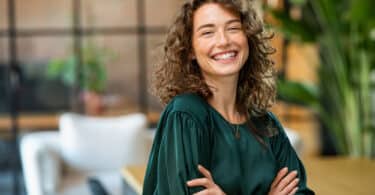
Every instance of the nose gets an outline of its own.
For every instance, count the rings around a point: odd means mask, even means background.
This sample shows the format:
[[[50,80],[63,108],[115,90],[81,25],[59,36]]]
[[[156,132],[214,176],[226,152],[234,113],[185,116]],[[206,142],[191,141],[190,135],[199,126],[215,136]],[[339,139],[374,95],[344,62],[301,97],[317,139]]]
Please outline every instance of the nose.
[[[217,45],[221,47],[225,47],[229,45],[230,41],[228,35],[224,32],[226,31],[219,31],[217,35]]]

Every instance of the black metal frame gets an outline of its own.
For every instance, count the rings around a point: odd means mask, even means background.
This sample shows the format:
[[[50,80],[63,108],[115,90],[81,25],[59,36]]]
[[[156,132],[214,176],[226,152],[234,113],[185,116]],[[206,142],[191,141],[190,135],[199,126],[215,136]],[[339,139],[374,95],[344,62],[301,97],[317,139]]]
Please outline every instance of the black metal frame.
[[[7,80],[7,93],[9,101],[9,113],[11,117],[11,130],[12,140],[14,144],[14,154],[18,154],[12,157],[14,189],[13,191],[15,195],[19,194],[20,192],[18,181],[19,153],[17,137],[18,139],[18,121],[19,107],[18,103],[19,95],[18,91],[20,83],[19,81],[18,50],[16,43],[18,37],[63,36],[73,36],[73,50],[79,62],[77,69],[77,77],[79,81],[82,79],[81,62],[82,64],[82,38],[85,36],[96,35],[100,35],[104,36],[109,35],[137,35],[138,48],[139,78],[138,82],[140,87],[139,92],[139,96],[140,108],[142,112],[147,113],[148,111],[147,84],[146,80],[147,70],[147,49],[146,36],[149,34],[164,34],[166,31],[166,27],[162,26],[146,27],[145,16],[145,0],[137,0],[137,25],[134,27],[120,27],[102,28],[98,27],[88,28],[83,28],[81,21],[81,6],[82,0],[72,0],[73,20],[71,28],[53,28],[27,29],[18,29],[16,26],[16,17],[15,0],[8,0],[8,28],[5,30],[0,30],[0,37],[8,37],[8,48],[9,56]],[[81,104],[75,100],[73,102],[72,109],[82,111],[83,109]],[[80,90],[79,86],[77,84],[73,91],[73,96],[77,96]]]

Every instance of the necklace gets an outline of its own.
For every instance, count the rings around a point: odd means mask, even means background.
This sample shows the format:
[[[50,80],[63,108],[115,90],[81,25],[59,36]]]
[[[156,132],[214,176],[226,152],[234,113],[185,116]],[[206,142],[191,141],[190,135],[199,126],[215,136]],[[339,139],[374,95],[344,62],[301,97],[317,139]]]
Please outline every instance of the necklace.
[[[231,126],[233,130],[233,133],[236,139],[239,139],[240,137],[239,126],[238,124],[234,125],[234,128],[232,124]]]
[[[240,139],[240,135],[239,126],[241,125],[237,124],[230,124],[231,127],[233,131],[233,134],[236,139]],[[236,112],[236,113],[238,117],[240,116],[239,112]]]

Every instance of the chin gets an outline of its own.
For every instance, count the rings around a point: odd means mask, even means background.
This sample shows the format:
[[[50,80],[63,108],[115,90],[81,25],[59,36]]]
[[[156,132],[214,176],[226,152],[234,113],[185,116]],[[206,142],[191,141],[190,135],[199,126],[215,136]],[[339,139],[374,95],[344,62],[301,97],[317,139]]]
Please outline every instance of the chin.
[[[221,76],[231,76],[239,74],[239,73],[241,69],[239,68],[234,69],[220,70],[218,70],[216,71],[216,75]]]

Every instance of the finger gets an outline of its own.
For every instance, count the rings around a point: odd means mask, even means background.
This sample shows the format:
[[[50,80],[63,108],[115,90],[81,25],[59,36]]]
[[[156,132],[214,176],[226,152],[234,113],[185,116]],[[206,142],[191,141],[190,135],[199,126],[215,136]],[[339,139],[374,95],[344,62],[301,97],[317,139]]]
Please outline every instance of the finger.
[[[287,195],[292,195],[296,194],[297,190],[298,192],[298,187],[296,187],[291,191],[293,192],[291,192]]]
[[[273,181],[271,185],[271,188],[275,187],[288,172],[288,168],[286,167],[283,168],[279,171],[277,175]]]
[[[211,176],[210,172],[201,165],[198,165],[198,170],[207,178],[211,180],[212,180],[212,176]]]
[[[291,182],[283,189],[282,188],[282,192],[281,190],[282,194],[290,194],[294,189],[295,188],[297,187],[299,180],[300,179],[296,178]]]
[[[209,191],[210,190],[207,189],[203,190],[199,192],[192,194],[195,195],[209,195]]]
[[[279,182],[276,187],[281,191],[282,190],[291,182],[295,179],[297,175],[297,171],[292,171]]]
[[[197,178],[199,179],[194,179],[187,182],[187,184],[189,187],[202,186],[206,187],[207,188],[211,186],[212,182],[212,181],[206,178]]]

